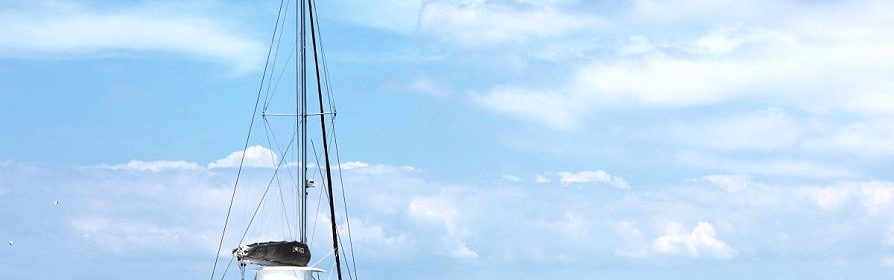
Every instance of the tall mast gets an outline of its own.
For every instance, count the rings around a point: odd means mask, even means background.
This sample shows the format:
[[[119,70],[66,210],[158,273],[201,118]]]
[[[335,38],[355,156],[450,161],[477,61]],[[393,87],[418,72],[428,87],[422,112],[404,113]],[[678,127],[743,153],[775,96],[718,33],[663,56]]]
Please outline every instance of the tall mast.
[[[325,120],[326,113],[323,106],[324,101],[322,91],[322,82],[320,76],[320,65],[318,55],[318,49],[316,31],[316,26],[314,23],[314,13],[313,0],[307,0],[308,6],[308,12],[310,21],[312,45],[313,49],[315,71],[317,86],[317,90],[319,101],[319,107],[322,143],[325,161],[326,181],[326,185],[328,192],[328,201],[330,212],[330,221],[333,245],[333,251],[337,273],[338,280],[342,280],[342,275],[340,263],[338,239],[334,202],[334,197],[328,143]]]
[[[296,20],[300,22],[296,26],[301,30],[297,32],[299,37],[296,41],[300,53],[297,59],[297,64],[299,68],[297,72],[298,78],[298,94],[297,99],[301,106],[297,109],[300,120],[301,137],[300,142],[301,147],[300,151],[301,161],[298,167],[300,170],[300,185],[299,189],[300,193],[300,233],[299,241],[306,244],[307,242],[307,143],[307,129],[306,70],[306,37],[305,32],[306,28],[305,23],[305,5],[304,1],[296,1],[300,3],[300,7],[296,7]]]

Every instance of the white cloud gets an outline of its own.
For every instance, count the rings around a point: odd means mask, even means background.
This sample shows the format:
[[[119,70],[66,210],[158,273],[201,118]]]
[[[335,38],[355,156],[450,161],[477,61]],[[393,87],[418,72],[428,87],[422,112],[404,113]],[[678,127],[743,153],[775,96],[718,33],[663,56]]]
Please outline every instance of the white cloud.
[[[845,188],[811,188],[804,191],[813,199],[817,206],[823,209],[835,209],[840,207],[847,200],[850,195],[850,190]]]
[[[185,161],[148,161],[132,160],[127,163],[111,165],[105,164],[97,166],[97,168],[114,170],[133,171],[141,171],[158,172],[170,170],[197,170],[203,168],[198,163]]]
[[[654,240],[653,246],[655,251],[661,254],[674,255],[687,255],[694,258],[707,257],[722,259],[728,259],[733,257],[737,254],[736,250],[717,238],[714,227],[710,223],[704,222],[700,222],[690,231],[685,230],[682,224],[675,222],[671,222],[667,224],[664,235],[661,236]]]
[[[445,241],[444,241],[448,255],[459,258],[475,258],[479,257],[478,253],[467,245],[463,238],[467,233],[467,229],[458,223],[458,209],[448,201],[444,199],[433,197],[415,197],[410,201],[408,209],[410,216],[422,221],[441,225],[446,229],[447,233]]]
[[[535,182],[538,183],[550,183],[551,181],[551,179],[550,179],[544,175],[539,174],[535,176]]]
[[[506,175],[502,175],[501,178],[502,179],[506,181],[515,182],[521,182],[522,180],[522,179],[515,175],[509,174],[504,174]]]
[[[351,0],[347,1],[330,1],[318,3],[321,7],[320,12],[325,16],[331,16],[336,18],[341,21],[390,31],[405,34],[410,34],[416,31],[419,12],[425,1],[421,0]]]
[[[894,257],[885,257],[884,259],[883,257],[881,264],[886,267],[894,267]]]
[[[756,152],[781,151],[821,155],[856,155],[868,159],[877,159],[894,154],[894,146],[887,144],[894,141],[894,123],[888,117],[871,117],[867,119],[844,122],[830,118],[813,116],[797,117],[788,111],[780,108],[772,108],[756,111],[717,116],[707,119],[673,121],[670,125],[655,130],[657,134],[668,135],[680,145],[693,149],[710,150],[721,152],[739,151]]]
[[[244,153],[244,163],[243,160],[243,151],[236,151],[225,157],[214,162],[208,164],[209,169],[238,167],[241,161],[244,167],[271,168],[275,167],[276,160],[278,160],[277,155],[271,150],[265,147],[257,145],[259,146],[252,146],[247,148]]]
[[[333,170],[341,168],[343,171],[348,172],[352,175],[377,176],[381,175],[410,173],[420,171],[417,168],[407,165],[398,166],[385,164],[375,164],[359,161],[347,161],[349,162],[344,162],[339,165],[333,165]],[[300,166],[300,163],[293,161],[285,165],[285,168],[296,168]],[[313,169],[321,168],[314,163],[308,163],[308,168]]]
[[[691,187],[678,186],[664,190],[633,191],[618,204],[613,204],[603,211],[620,210],[606,217],[623,217],[629,219],[616,224],[617,241],[614,245],[615,255],[624,258],[644,258],[659,257],[664,255],[727,259],[738,255],[742,252],[763,256],[774,254],[801,256],[829,250],[834,247],[855,242],[876,242],[878,238],[878,221],[887,224],[890,217],[888,209],[892,206],[890,183],[880,182],[862,182],[844,183],[832,187],[853,186],[836,208],[854,204],[859,211],[840,211],[818,214],[812,196],[807,202],[799,197],[802,191],[787,180],[769,185],[744,176],[720,175],[699,179],[729,186],[738,189],[734,192],[725,191],[721,188],[707,188],[698,181]],[[706,216],[719,222],[698,225],[668,224],[663,221],[683,219],[689,220],[702,219]],[[657,232],[650,229],[649,224],[660,224],[663,228]],[[736,233],[727,237],[720,228]],[[878,252],[870,247],[853,250]],[[584,218],[601,217],[597,214],[584,214]],[[646,227],[639,227],[635,221],[645,221]],[[742,248],[733,248],[733,243],[742,244]],[[637,214],[630,214],[629,209],[636,209]],[[816,219],[802,219],[806,214]],[[821,190],[824,188],[808,187],[812,190]],[[799,236],[799,240],[793,240],[790,236]]]
[[[418,171],[415,167],[406,165],[398,166],[383,164],[371,164],[363,162],[348,162],[342,163],[341,167],[346,171],[352,172],[352,174],[361,175],[374,176],[390,174],[401,174],[412,173]]]
[[[80,218],[72,221],[72,225],[76,231],[83,235],[84,237],[88,237],[93,234],[108,227],[110,223],[104,219],[93,217],[86,217],[84,218]]]
[[[783,110],[779,109],[768,109],[730,117],[718,117],[704,121],[688,121],[680,122],[670,125],[669,134],[682,145],[704,149],[723,150],[744,150],[763,151],[782,150],[795,148],[804,137],[804,128]]]
[[[483,94],[472,94],[471,98],[478,104],[495,112],[513,115],[523,119],[561,129],[571,129],[579,126],[580,109],[577,103],[570,101],[568,97],[551,92],[544,92],[509,86],[498,86]]]
[[[619,49],[620,56],[602,59],[577,68],[568,80],[556,83],[558,90],[544,91],[500,84],[484,95],[474,95],[473,99],[486,108],[561,129],[575,128],[585,116],[595,109],[603,106],[632,104],[669,106],[673,107],[711,104],[732,100],[765,89],[770,85],[777,85],[781,75],[775,72],[792,71],[795,64],[783,70],[788,60],[775,58],[739,58],[731,54],[720,58],[704,53],[706,47],[694,47],[698,43],[689,42],[686,47],[679,47],[666,52],[651,45],[643,47],[642,39],[634,42],[638,51],[648,53],[637,55],[629,55],[631,47],[622,45]],[[772,44],[783,44],[789,40],[777,39]],[[782,37],[774,34],[764,36],[770,38]],[[687,53],[683,55],[674,54],[680,52]]]
[[[458,235],[464,231],[459,226],[456,221],[458,211],[455,207],[449,204],[446,200],[434,198],[416,197],[409,203],[409,212],[411,216],[424,221],[442,223],[451,234]]]
[[[551,228],[555,229],[565,237],[577,240],[582,240],[590,235],[590,226],[588,221],[580,214],[570,212],[566,212],[563,218],[551,224]]]
[[[738,36],[734,33],[738,31],[734,29],[720,29],[698,39],[694,42],[694,46],[698,52],[710,55],[719,56],[729,54],[734,52],[744,44],[752,39],[758,39],[751,36]]]
[[[894,145],[889,144],[894,142],[894,120],[887,118],[873,118],[872,120],[864,121],[859,121],[830,129],[816,136],[804,139],[804,148],[809,151],[822,154],[832,154],[837,153],[841,154],[854,155],[854,154],[870,158],[881,158],[894,155]],[[893,92],[890,96],[894,96]]]
[[[735,175],[709,175],[701,178],[711,183],[724,188],[729,192],[732,193],[742,190],[752,185],[751,179],[747,176]]]
[[[151,250],[157,253],[179,247],[204,248],[211,247],[213,240],[207,237],[208,232],[196,232],[187,228],[177,227],[170,227],[137,222],[112,220],[103,217],[88,216],[75,218],[71,222],[71,227],[85,240],[105,250],[119,254],[129,254],[136,250],[143,251]]]
[[[548,5],[525,5],[499,4],[483,1],[430,1],[423,6],[419,18],[419,27],[422,32],[436,35],[451,43],[466,47],[478,48],[511,43],[523,43],[533,40],[541,40],[559,37],[574,31],[593,26],[596,22],[592,16],[586,17],[557,10]]]
[[[737,170],[744,173],[770,175],[801,177],[810,177],[825,178],[846,177],[853,176],[852,171],[835,166],[831,166],[824,163],[805,160],[781,159],[772,159],[763,161],[759,160],[751,162],[745,161],[733,164],[728,170]]]
[[[616,261],[645,267],[660,266],[661,258],[729,258],[739,256],[772,260],[780,258],[797,262],[802,258],[873,258],[886,254],[890,247],[880,246],[891,223],[891,183],[881,182],[830,183],[830,187],[852,188],[837,209],[854,206],[857,211],[819,210],[814,199],[788,180],[777,183],[763,181],[761,176],[750,177],[748,186],[731,193],[717,187],[704,186],[704,179],[683,182],[695,184],[634,190],[613,195],[592,191],[570,192],[561,189],[503,185],[484,178],[484,182],[463,181],[461,185],[432,181],[421,177],[421,173],[390,173],[379,176],[346,176],[349,196],[360,197],[350,201],[354,239],[359,257],[373,255],[386,262],[429,257],[436,254],[457,258],[458,262],[474,259],[485,264],[499,266],[508,262],[556,260],[570,267],[587,267],[594,258],[624,258]],[[50,233],[82,241],[77,243],[117,257],[97,256],[113,265],[121,261],[116,254],[122,252],[139,256],[178,256],[200,259],[215,250],[221,220],[207,218],[222,217],[229,197],[231,179],[224,170],[198,170],[174,176],[149,172],[133,173],[119,171],[121,176],[93,169],[72,174],[53,171],[28,177],[13,170],[0,167],[0,186],[22,186],[8,189],[16,199],[5,201],[14,214],[22,208],[26,219],[12,221],[11,228],[20,249],[30,241],[14,233],[40,232],[33,229],[54,229],[25,221],[61,219],[63,230]],[[251,213],[260,191],[269,179],[265,176],[246,176],[238,199],[245,201],[234,213]],[[280,200],[271,198],[274,207],[265,207],[260,217],[273,217],[257,230],[279,238]],[[66,211],[49,211],[47,200],[59,195],[58,191],[66,191]],[[327,227],[318,227],[317,238],[324,247]],[[241,228],[247,215],[235,215],[234,227]],[[65,175],[48,181],[34,178],[60,173]],[[710,224],[695,224],[700,220],[711,220]],[[666,221],[691,221],[672,225]],[[389,199],[375,198],[386,193]],[[122,197],[127,197],[127,203],[119,203]],[[116,252],[118,248],[136,249]],[[271,170],[253,170],[266,174]],[[560,257],[549,252],[561,251]]]
[[[740,20],[748,19],[767,14],[767,10],[778,9],[783,6],[785,1],[766,1],[758,0],[745,2],[726,0],[700,1],[702,0],[632,0],[633,8],[632,12],[638,19],[653,22],[705,20],[706,19],[715,21]]]
[[[259,66],[262,50],[261,45],[253,40],[233,32],[233,27],[213,18],[193,15],[177,7],[150,6],[109,11],[93,11],[73,4],[65,5],[36,4],[26,8],[0,10],[0,56],[25,57],[33,56],[70,58],[75,57],[105,56],[140,52],[169,53],[189,56],[211,61],[222,62],[233,66],[234,71],[239,72],[254,70]]]
[[[448,86],[427,76],[419,76],[412,80],[407,87],[408,90],[415,93],[419,93],[432,96],[443,96],[447,95],[450,91]]]
[[[620,243],[615,250],[615,254],[618,256],[630,258],[637,258],[646,257],[651,254],[651,248],[645,246],[645,234],[638,228],[634,222],[625,220],[618,223],[615,227],[616,233],[620,239]]]
[[[612,175],[602,170],[595,171],[565,172],[558,173],[560,179],[560,183],[564,185],[588,183],[598,183],[607,184],[619,189],[629,189],[629,186],[623,178],[612,176]]]
[[[824,162],[805,159],[781,158],[762,158],[758,157],[746,158],[726,158],[718,156],[698,153],[690,153],[684,152],[676,155],[676,160],[679,164],[711,170],[717,170],[747,175],[756,175],[801,178],[844,178],[857,176],[857,174],[845,167],[828,164]]]
[[[870,183],[866,183],[861,186],[859,196],[865,208],[872,214],[877,214],[885,207],[894,202],[894,184],[883,182],[872,182]]]
[[[883,243],[888,246],[894,246],[894,225],[892,225],[888,227],[887,231],[886,238]]]
[[[598,100],[603,103],[631,101],[639,103],[676,106],[705,104],[727,99],[738,94],[742,90],[736,87],[746,80],[764,80],[751,76],[759,73],[746,72],[740,75],[735,69],[742,70],[740,66],[720,61],[710,61],[698,62],[674,58],[663,55],[650,55],[647,59],[635,61],[622,61],[611,64],[594,64],[579,70],[577,84],[580,88],[575,90],[590,93],[585,98]],[[578,101],[595,102],[586,99]]]
[[[356,161],[352,162],[346,162],[339,165],[338,167],[344,170],[348,170],[362,168],[366,168],[370,166],[368,163],[364,162],[359,162]]]
[[[809,198],[820,208],[826,210],[836,210],[853,203],[860,205],[870,214],[878,214],[884,209],[890,206],[894,201],[894,184],[883,181],[870,181],[868,182],[850,182],[824,187],[805,187],[800,190],[801,194]]]
[[[386,233],[386,229],[379,225],[360,219],[354,219],[350,225],[352,241],[359,245],[364,246],[368,246],[378,252],[399,250],[409,245],[409,237],[405,233],[390,235]],[[342,232],[347,232],[346,225],[341,225],[339,231]]]
[[[894,48],[890,17],[881,16],[877,11],[891,5],[871,2],[835,4],[834,12],[805,4],[785,21],[754,22],[731,26],[715,22],[695,30],[709,29],[698,36],[665,36],[667,29],[701,26],[697,19],[653,27],[645,32],[658,35],[624,34],[625,39],[635,35],[635,46],[610,46],[619,51],[599,55],[591,55],[586,62],[571,64],[569,78],[562,81],[549,81],[557,87],[548,91],[538,90],[536,86],[500,84],[481,96],[472,96],[484,107],[490,110],[560,129],[573,128],[589,115],[601,109],[623,106],[655,106],[663,108],[689,108],[730,104],[734,102],[755,103],[789,108],[815,115],[830,113],[854,113],[867,117],[890,116],[892,111],[884,104],[894,104],[894,83],[887,82],[894,67],[894,55],[885,50]],[[714,15],[721,18],[738,9],[741,3],[718,4],[701,1],[669,1],[693,8],[702,5],[725,11]],[[660,1],[637,1],[638,9],[658,11],[683,9]],[[775,14],[764,9],[751,9],[770,18]],[[825,12],[846,14],[851,16],[829,17]],[[555,112],[562,112],[560,118],[549,116]],[[492,98],[501,102],[483,102]],[[545,107],[543,99],[553,103]],[[650,9],[645,7],[656,6],[662,8]],[[753,8],[761,5],[744,5]]]
[[[470,248],[465,243],[461,241],[457,241],[457,242],[454,249],[450,252],[451,255],[458,258],[469,258],[474,259],[479,257],[479,254]]]

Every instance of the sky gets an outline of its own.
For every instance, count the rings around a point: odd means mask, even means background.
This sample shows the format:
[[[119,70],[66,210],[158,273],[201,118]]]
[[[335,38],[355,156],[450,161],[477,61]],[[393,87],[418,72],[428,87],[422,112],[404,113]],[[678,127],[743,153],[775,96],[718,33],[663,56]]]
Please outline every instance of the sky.
[[[891,279],[894,275],[894,81],[894,5],[890,1],[718,0],[633,0],[611,1],[545,0],[336,0],[318,2],[319,22],[337,113],[338,167],[345,200],[337,215],[340,231],[346,230],[348,216],[359,279]],[[293,122],[273,120],[275,142],[269,142],[260,117],[243,152],[280,2],[205,0],[172,1],[0,0],[0,241],[0,261],[10,279],[209,279],[240,158],[247,158],[222,256],[224,265],[267,185],[276,187],[246,236],[250,241],[294,236],[295,214],[288,210],[294,151],[286,149]],[[289,63],[294,18],[289,15],[274,70],[277,75],[270,113],[294,108],[294,64]],[[326,211],[313,214],[314,261],[327,262]],[[311,189],[312,204],[319,200],[319,189]],[[320,183],[317,165],[309,168]],[[233,269],[226,279],[239,279]]]

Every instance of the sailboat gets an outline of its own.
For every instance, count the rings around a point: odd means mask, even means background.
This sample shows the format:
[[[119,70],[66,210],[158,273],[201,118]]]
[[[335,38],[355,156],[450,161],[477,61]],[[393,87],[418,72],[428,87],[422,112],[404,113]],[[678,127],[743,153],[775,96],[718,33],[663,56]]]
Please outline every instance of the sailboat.
[[[241,279],[246,279],[246,267],[253,268],[256,280],[302,280],[319,279],[319,274],[326,271],[311,264],[313,247],[308,240],[308,196],[315,184],[308,172],[309,167],[308,155],[317,156],[316,149],[308,149],[308,129],[315,119],[319,119],[319,134],[322,146],[322,164],[317,157],[316,168],[324,180],[321,194],[326,194],[329,210],[329,228],[332,244],[331,251],[323,251],[334,260],[333,269],[338,280],[342,280],[342,253],[344,249],[339,247],[340,238],[334,199],[330,141],[334,134],[327,130],[327,118],[334,129],[335,108],[330,94],[324,100],[324,91],[329,91],[328,72],[325,68],[325,56],[322,52],[314,0],[295,0],[294,6],[295,28],[295,45],[293,49],[295,68],[295,111],[291,113],[272,113],[267,110],[276,61],[290,5],[289,0],[281,0],[275,26],[257,99],[243,150],[242,157],[233,187],[233,191],[211,274],[211,280],[224,279],[232,264],[236,263],[241,273]],[[295,206],[298,213],[296,240],[258,240],[250,243],[245,241],[245,233],[232,250],[231,262],[222,269],[220,258],[232,212],[237,190],[252,132],[259,111],[266,125],[269,117],[288,117],[295,121],[293,138],[280,160],[273,159],[275,166],[272,176],[276,177],[280,168],[297,168],[297,174]],[[285,156],[296,138],[299,142],[293,152],[300,158],[296,164],[285,164]],[[314,86],[309,88],[307,64],[312,64]],[[263,107],[258,107],[266,84],[267,98]],[[257,214],[268,193],[266,189],[254,214]],[[315,97],[318,111],[312,113],[309,107]],[[348,278],[356,279],[356,264],[353,277],[348,265]],[[312,61],[308,61],[307,46],[312,49]],[[330,107],[328,112],[324,106],[327,99]],[[337,142],[335,142],[336,156],[337,160]],[[254,219],[253,214],[248,227]],[[286,203],[283,199],[283,209]]]

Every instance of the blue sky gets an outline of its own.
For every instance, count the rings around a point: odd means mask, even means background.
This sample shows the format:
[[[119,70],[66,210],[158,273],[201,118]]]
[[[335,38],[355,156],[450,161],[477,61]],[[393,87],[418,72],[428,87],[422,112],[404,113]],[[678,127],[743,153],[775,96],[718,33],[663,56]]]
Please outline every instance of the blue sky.
[[[605,278],[630,279],[890,279],[894,274],[894,144],[894,34],[888,1],[743,1],[409,0],[319,1],[320,20],[338,111],[339,146],[361,279],[530,279]],[[208,276],[247,127],[279,1],[0,1],[0,237],[5,243],[0,259],[11,279],[182,279]],[[244,225],[272,170],[270,157],[284,154],[257,129],[246,155],[249,164],[236,205],[234,225]],[[289,234],[274,202],[248,236],[260,240]],[[274,109],[289,108],[293,83],[287,77],[277,89]],[[326,248],[328,241],[315,239],[314,248]]]

